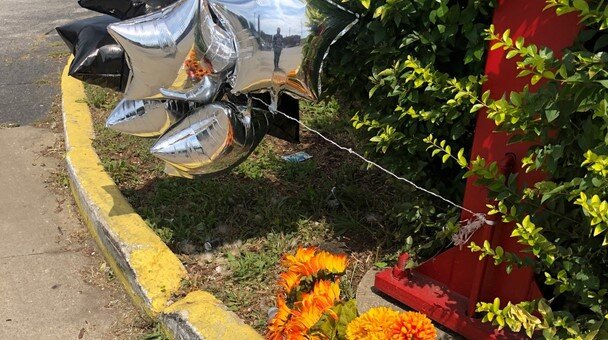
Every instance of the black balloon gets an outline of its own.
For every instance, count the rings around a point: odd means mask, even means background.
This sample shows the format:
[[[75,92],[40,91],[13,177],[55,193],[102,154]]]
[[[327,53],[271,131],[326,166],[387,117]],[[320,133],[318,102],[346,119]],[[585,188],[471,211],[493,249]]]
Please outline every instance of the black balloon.
[[[70,75],[85,82],[121,91],[125,88],[129,73],[123,50],[107,32],[107,25],[118,21],[118,19],[105,15],[77,21],[57,28],[58,33],[71,50],[74,56],[69,71]]]
[[[176,0],[79,0],[78,2],[80,6],[103,14],[107,14],[122,20],[131,18],[149,13],[157,10],[176,2]]]
[[[276,114],[270,123],[268,134],[277,138],[293,143],[299,143],[300,139],[299,132],[299,124],[295,121],[287,118],[280,114]],[[282,94],[279,96],[277,110],[286,114],[292,118],[299,119],[299,100],[296,99],[286,94]],[[253,96],[260,97],[264,102],[269,103],[270,101],[270,95],[266,93],[267,94],[258,94]],[[267,105],[264,109],[268,110]]]

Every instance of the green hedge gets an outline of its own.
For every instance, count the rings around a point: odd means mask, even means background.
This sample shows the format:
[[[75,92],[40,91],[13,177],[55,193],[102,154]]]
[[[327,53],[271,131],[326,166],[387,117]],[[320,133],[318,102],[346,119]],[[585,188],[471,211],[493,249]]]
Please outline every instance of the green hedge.
[[[354,0],[342,4],[360,15],[360,21],[341,39],[332,48],[324,69],[324,92],[335,98],[368,145],[368,155],[379,160],[386,167],[430,189],[456,201],[461,201],[465,182],[461,178],[464,172],[459,166],[431,158],[426,140],[431,133],[436,138],[450,141],[451,147],[470,151],[476,114],[470,112],[483,80],[484,63],[487,46],[483,33],[490,25],[493,1],[483,0],[456,1],[450,0],[410,0],[364,1]],[[455,230],[460,211],[426,195],[415,193],[410,204],[398,207],[396,219],[402,230],[396,235],[412,234],[403,250],[413,251],[421,260],[432,255],[440,248],[448,243],[448,236]]]
[[[327,63],[325,79],[327,93],[335,97],[369,145],[369,155],[401,174],[456,201],[462,200],[463,177],[478,175],[478,184],[487,186],[497,203],[490,212],[505,221],[517,224],[512,237],[529,248],[538,260],[532,261],[489,244],[471,245],[470,249],[505,266],[509,273],[515,266],[532,266],[546,299],[515,304],[496,300],[478,304],[485,321],[514,330],[551,338],[593,339],[608,338],[608,139],[608,55],[605,51],[608,44],[608,7],[603,0],[547,0],[547,9],[560,14],[578,12],[585,27],[574,46],[567,50],[562,60],[556,59],[552,51],[509,36],[511,32],[495,32],[490,26],[493,1],[417,0],[351,0],[345,4],[362,16],[360,22],[334,47]],[[517,188],[515,174],[507,178],[499,173],[497,164],[478,158],[468,163],[476,112],[482,109],[504,131],[512,133],[514,141],[541,141],[522,162],[526,171],[541,170],[552,177],[529,188]],[[499,100],[491,100],[489,93],[480,94],[487,41],[492,39],[492,48],[504,48],[508,58],[517,58],[521,77],[527,77],[532,85],[544,79],[547,83],[537,92],[508,93]],[[424,196],[412,196],[412,205],[402,209],[402,223],[413,222],[428,205],[436,207],[436,216],[426,214],[428,224],[407,239],[406,249],[426,234],[426,240],[445,237],[458,228],[454,219],[458,212]]]

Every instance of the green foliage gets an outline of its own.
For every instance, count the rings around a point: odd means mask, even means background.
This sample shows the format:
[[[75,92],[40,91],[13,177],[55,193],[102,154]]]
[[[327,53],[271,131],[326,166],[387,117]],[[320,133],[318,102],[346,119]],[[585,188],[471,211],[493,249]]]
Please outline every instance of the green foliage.
[[[608,53],[604,51],[608,46],[608,6],[604,0],[547,0],[546,10],[559,14],[578,13],[583,27],[576,43],[558,58],[555,51],[531,44],[507,30],[499,33],[489,25],[493,3],[489,1],[384,0],[378,1],[352,0],[346,3],[362,15],[360,22],[333,51],[328,62],[326,84],[341,106],[352,113],[353,126],[369,140],[371,154],[382,155],[382,163],[422,185],[458,200],[462,194],[462,182],[450,178],[475,176],[478,184],[485,186],[496,203],[489,207],[490,213],[515,226],[512,237],[529,250],[530,255],[508,252],[487,242],[482,245],[471,244],[470,249],[502,266],[509,272],[515,267],[531,266],[537,274],[546,300],[500,305],[500,301],[479,305],[478,310],[486,315],[485,320],[530,335],[537,331],[550,338],[608,338],[608,295],[608,138]],[[481,111],[498,125],[498,129],[510,133],[511,142],[530,142],[534,145],[521,163],[525,172],[543,171],[551,177],[530,187],[518,185],[518,174],[502,175],[497,163],[478,158],[468,161],[475,115]],[[515,60],[520,77],[526,77],[529,84],[523,90],[504,94],[480,93],[486,44],[492,40],[491,49],[504,49],[505,58]],[[420,206],[402,207],[403,216],[412,216]],[[458,228],[449,223],[444,231],[448,233]]]
[[[546,339],[553,339],[562,337],[572,339],[590,340],[602,338],[605,334],[601,333],[602,321],[591,320],[588,322],[589,330],[586,334],[582,335],[579,326],[570,313],[564,312],[554,312],[547,301],[543,299],[536,301],[513,304],[509,301],[504,308],[500,308],[501,300],[497,298],[491,303],[478,303],[477,310],[485,313],[483,321],[488,322],[492,322],[497,325],[501,329],[507,326],[512,330],[516,332],[523,330],[531,338],[536,331],[542,331],[542,336]]]
[[[366,134],[375,151],[383,155],[383,163],[415,180],[425,180],[429,186],[437,186],[437,178],[429,177],[429,170],[437,168],[426,151],[428,145],[420,142],[431,133],[443,140],[448,140],[454,143],[453,147],[470,149],[475,114],[470,112],[483,78],[483,63],[486,46],[482,33],[489,25],[492,1],[413,0],[367,1],[353,0],[346,4],[363,16],[358,24],[334,46],[328,60],[325,83],[327,93],[335,96],[343,108],[352,113],[353,126]],[[462,192],[462,185],[450,185],[439,189],[458,198]],[[446,165],[444,171],[456,177],[461,171],[460,166]]]
[[[450,159],[455,160],[462,168],[466,168],[468,166],[468,162],[464,155],[464,148],[461,148],[455,157],[452,153],[451,146],[447,144],[445,140],[438,141],[438,139],[434,138],[432,134],[423,140],[425,143],[430,144],[427,150],[434,150],[431,152],[431,156],[442,155],[442,163],[446,163]]]
[[[98,86],[85,83],[85,92],[87,97],[86,102],[92,107],[96,109],[113,109],[116,105],[118,103],[119,97],[117,93],[107,89]]]
[[[594,339],[608,337],[608,276],[606,272],[608,265],[608,203],[605,199],[608,192],[608,110],[608,54],[602,50],[607,46],[608,37],[603,30],[608,19],[608,8],[603,2],[576,0],[548,0],[546,10],[556,10],[558,14],[577,12],[586,28],[581,32],[576,43],[565,51],[561,59],[550,49],[529,44],[522,38],[513,38],[509,30],[497,33],[492,26],[488,31],[488,39],[493,41],[491,49],[504,49],[506,59],[515,58],[520,77],[526,77],[530,83],[522,91],[509,93],[500,97],[485,93],[478,100],[479,107],[485,109],[489,118],[494,120],[499,129],[511,133],[511,142],[526,141],[535,142],[522,162],[523,171],[545,171],[551,178],[523,188],[514,186],[516,175],[505,177],[480,160],[472,163],[467,176],[479,176],[479,183],[487,186],[496,203],[491,207],[490,214],[496,214],[505,222],[516,222],[515,227],[511,235],[535,256],[536,261],[507,252],[500,247],[493,248],[487,242],[482,245],[471,244],[470,249],[480,253],[480,258],[491,257],[496,265],[503,264],[508,272],[515,266],[531,266],[543,279],[542,288],[548,300],[531,301],[515,305],[509,303],[501,310],[499,301],[479,304],[477,310],[486,314],[484,320],[515,331],[524,330],[530,336],[537,330],[548,338]]]
[[[339,318],[335,319],[330,313],[325,313],[317,323],[310,329],[309,333],[312,337],[316,335],[323,339],[346,339],[346,329],[349,323],[357,317],[358,315],[356,300],[352,299],[337,304],[330,310]]]
[[[464,166],[472,143],[478,92],[484,80],[483,71],[487,43],[483,38],[483,33],[489,26],[494,2],[485,0],[381,0],[377,1],[351,0],[342,3],[361,16],[357,24],[331,48],[324,70],[324,91],[337,100],[343,112],[347,113],[357,131],[367,143],[369,157],[382,156],[382,165],[420,184],[454,200],[461,199],[464,188],[464,180],[447,180],[461,177],[465,172]],[[431,221],[422,228],[417,228],[416,233],[438,237],[436,244],[446,244],[458,218],[458,212],[441,201],[420,195],[413,195],[410,204],[399,206],[402,223],[420,224],[417,218],[422,215]],[[439,147],[442,141],[457,153],[447,157],[457,162],[437,162],[426,149]],[[417,251],[422,258],[435,252]],[[432,140],[437,138],[437,145],[433,145]]]

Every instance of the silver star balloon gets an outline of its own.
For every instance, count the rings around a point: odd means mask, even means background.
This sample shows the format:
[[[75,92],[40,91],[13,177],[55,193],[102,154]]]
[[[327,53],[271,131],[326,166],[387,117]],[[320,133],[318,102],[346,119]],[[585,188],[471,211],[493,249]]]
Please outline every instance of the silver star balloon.
[[[208,73],[226,75],[234,93],[271,92],[275,99],[283,91],[300,98],[315,100],[320,92],[319,79],[322,63],[332,43],[342,35],[355,21],[355,16],[328,0],[209,0],[182,0],[175,4],[155,13],[110,25],[109,32],[125,50],[132,73],[124,97],[130,99],[155,98],[160,97],[204,101],[212,100],[207,94],[210,80],[202,80],[203,75],[191,70],[191,65],[203,69],[209,63]],[[219,19],[221,26],[215,22],[209,7]],[[210,82],[217,87],[220,81],[215,80]],[[232,73],[227,75],[234,63],[236,64]]]
[[[177,175],[195,175],[216,174],[230,169],[242,162],[255,149],[266,133],[269,127],[268,112],[263,112],[252,108],[251,104],[244,106],[237,106],[228,102],[215,102],[196,109],[162,136],[151,149],[152,154],[169,164],[168,169],[170,174]]]
[[[175,119],[157,107],[153,107],[154,100],[173,100],[199,103],[197,107],[186,112],[184,117],[165,132],[151,150],[153,154],[167,163],[165,172],[177,176],[209,175],[225,171],[246,159],[267,132],[273,111],[277,109],[279,95],[285,93],[299,99],[316,100],[320,92],[320,76],[323,62],[331,45],[355,23],[355,16],[330,0],[182,0],[157,12],[110,25],[108,31],[124,49],[131,72],[125,92],[125,100],[113,114],[108,124],[119,130],[141,135],[160,133]],[[270,93],[271,103],[267,109],[253,108],[250,96],[262,92]],[[243,98],[242,94],[249,98],[246,104],[233,104],[229,98]]]
[[[220,83],[219,79],[205,76],[222,72],[231,67],[236,57],[232,40],[212,21],[205,3],[200,0],[182,0],[157,12],[109,25],[108,30],[110,34],[125,50],[131,73],[125,91],[125,98],[134,100],[139,99],[163,98],[184,99],[201,102],[208,102],[213,100]],[[213,85],[214,92],[206,88]]]
[[[234,93],[245,93],[269,91],[272,95],[274,105],[280,93],[285,92],[298,98],[316,100],[320,91],[319,79],[323,60],[327,55],[330,45],[343,35],[356,21],[355,16],[336,4],[327,0],[210,0],[210,7],[218,16],[221,22],[234,37],[237,53],[235,70],[230,80]]]
[[[169,109],[165,101],[155,100],[131,100],[123,99],[112,112],[109,116],[106,122],[106,127],[125,133],[141,137],[150,137],[159,136],[167,130],[179,118],[177,114]]]

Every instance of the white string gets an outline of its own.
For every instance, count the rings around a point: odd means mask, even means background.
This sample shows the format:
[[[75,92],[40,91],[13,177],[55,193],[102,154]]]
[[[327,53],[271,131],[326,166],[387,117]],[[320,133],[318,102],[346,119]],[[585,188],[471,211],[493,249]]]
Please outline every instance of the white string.
[[[327,137],[320,132],[310,127],[298,119],[292,117],[260,99],[253,96],[253,98],[269,107],[271,112],[280,114],[286,118],[297,123],[309,131],[314,133],[327,142],[333,145],[337,148],[347,152],[357,157],[366,163],[401,181],[405,182],[416,189],[426,193],[466,212],[470,213],[472,217],[466,220],[461,221],[461,223],[467,223],[456,233],[451,237],[455,245],[462,246],[470,239],[474,232],[485,224],[494,225],[493,221],[488,220],[486,214],[475,212],[444,197],[425,188],[420,186],[413,182],[390,171],[375,162],[368,159],[350,148],[345,147]]]

